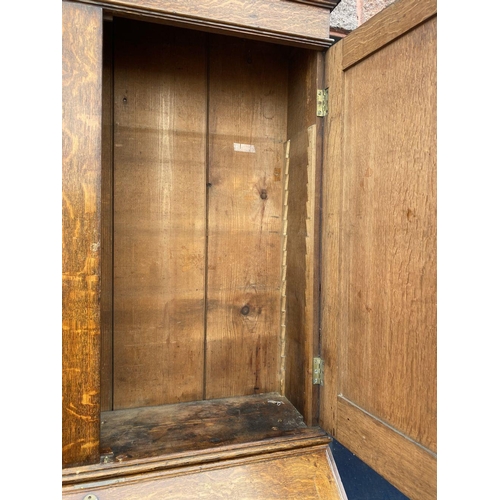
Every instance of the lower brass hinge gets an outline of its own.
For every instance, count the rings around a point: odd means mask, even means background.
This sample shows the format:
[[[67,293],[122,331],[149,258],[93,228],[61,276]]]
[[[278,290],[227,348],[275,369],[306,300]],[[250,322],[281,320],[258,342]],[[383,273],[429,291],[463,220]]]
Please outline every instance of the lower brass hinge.
[[[323,360],[319,357],[314,357],[313,360],[313,385],[319,385],[323,386],[324,384],[324,364]]]
[[[319,117],[323,117],[327,115],[328,113],[328,89],[323,89],[325,90],[318,89],[317,92],[317,116]]]

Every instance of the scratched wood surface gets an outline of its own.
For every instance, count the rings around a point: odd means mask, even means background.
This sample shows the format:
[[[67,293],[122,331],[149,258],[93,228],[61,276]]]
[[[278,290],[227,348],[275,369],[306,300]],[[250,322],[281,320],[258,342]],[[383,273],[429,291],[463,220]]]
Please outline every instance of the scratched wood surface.
[[[131,409],[102,412],[101,437],[102,450],[106,449],[106,460],[100,464],[66,468],[63,472],[63,486],[80,485],[105,480],[115,480],[133,475],[142,475],[163,470],[174,470],[182,467],[201,466],[215,462],[312,447],[327,444],[332,440],[320,427],[306,427],[302,417],[289,401],[278,393],[264,394]]]
[[[275,391],[279,390],[280,352],[280,296],[282,205],[282,175],[286,134],[287,66],[282,47],[215,36],[210,44],[209,100],[209,156],[207,304],[206,357],[206,399]]]
[[[101,500],[125,500],[154,499],[233,498],[245,500],[320,499],[339,500],[347,498],[339,478],[335,464],[327,446],[323,445],[300,450],[296,450],[234,460],[168,472],[125,478],[118,481],[107,481],[102,486],[98,483],[83,488],[65,487],[62,497],[69,500],[80,500],[88,495],[93,494]]]
[[[290,141],[289,161],[286,288],[287,305],[286,310],[286,381],[285,394],[301,412],[309,426],[315,422],[318,391],[312,384],[312,359],[317,352],[318,336],[318,305],[319,278],[317,274],[319,231],[319,192],[318,188],[320,164],[317,160],[318,120],[316,113],[316,92],[322,85],[322,58],[316,53],[298,50],[293,56],[290,63],[288,113],[288,137]]]
[[[114,171],[114,408],[118,409],[199,399],[203,398],[204,320],[206,145],[206,60],[205,35],[165,26],[115,19],[114,97],[115,101]]]
[[[102,412],[101,437],[101,447],[112,449],[116,460],[127,461],[149,457],[214,448],[230,445],[268,440],[279,437],[300,435],[301,431],[306,428],[301,415],[287,399],[277,393],[182,403],[168,405]]]
[[[100,341],[100,307],[99,303],[100,257],[100,207],[101,155],[100,147],[101,135],[101,81],[102,13],[100,8],[63,2],[62,9],[63,32],[62,47],[63,51],[62,80],[63,114],[62,118],[63,132],[62,156],[63,162],[62,182],[63,214],[62,240],[63,244],[62,263],[62,421],[62,457],[63,465],[99,462],[99,423],[100,401],[99,393]]]

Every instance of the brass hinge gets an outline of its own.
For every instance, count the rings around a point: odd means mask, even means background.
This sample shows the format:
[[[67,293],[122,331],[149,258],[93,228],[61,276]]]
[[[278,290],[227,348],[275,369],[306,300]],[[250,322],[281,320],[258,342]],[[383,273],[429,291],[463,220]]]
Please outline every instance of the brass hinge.
[[[324,384],[324,364],[323,360],[319,357],[314,357],[313,360],[313,385],[319,385],[323,386]]]
[[[319,117],[323,117],[327,115],[328,113],[328,89],[322,90],[318,89],[317,92],[317,116]]]

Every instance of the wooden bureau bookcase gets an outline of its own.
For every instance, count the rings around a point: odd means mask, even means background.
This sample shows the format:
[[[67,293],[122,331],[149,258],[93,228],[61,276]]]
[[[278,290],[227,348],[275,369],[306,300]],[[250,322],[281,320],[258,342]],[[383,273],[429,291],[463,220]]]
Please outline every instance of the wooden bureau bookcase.
[[[247,0],[196,2],[189,0],[88,0],[63,3],[63,497],[72,499],[213,498],[346,498],[328,445],[333,435],[412,499],[436,498],[436,1],[399,0],[335,45],[328,35],[330,12],[337,2],[326,0]]]

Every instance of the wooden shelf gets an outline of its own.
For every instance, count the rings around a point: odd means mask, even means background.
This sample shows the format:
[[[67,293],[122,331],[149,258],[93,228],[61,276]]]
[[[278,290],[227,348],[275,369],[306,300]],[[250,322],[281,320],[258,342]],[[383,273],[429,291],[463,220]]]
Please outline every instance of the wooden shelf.
[[[321,428],[307,427],[302,416],[286,398],[277,393],[255,395],[104,412],[101,419],[101,464],[63,469],[63,484],[71,484],[87,480],[94,480],[201,464],[328,444],[331,439]]]
[[[103,412],[101,420],[101,464],[63,469],[63,498],[79,500],[93,493],[101,499],[138,498],[147,493],[159,498],[193,498],[229,485],[248,489],[248,498],[261,498],[267,490],[275,492],[278,498],[288,495],[289,488],[297,488],[307,492],[306,498],[342,498],[343,490],[328,448],[331,439],[320,427],[306,427],[302,416],[286,398],[277,393],[264,394]],[[184,497],[179,492],[179,486],[186,488]],[[315,491],[319,480],[321,493]]]
[[[159,406],[103,412],[101,420],[101,442],[104,449],[112,449],[116,461],[127,461],[162,455],[170,455],[190,451],[198,451],[281,438],[301,436],[307,428],[301,415],[287,399],[276,392],[267,394],[174,404]]]

